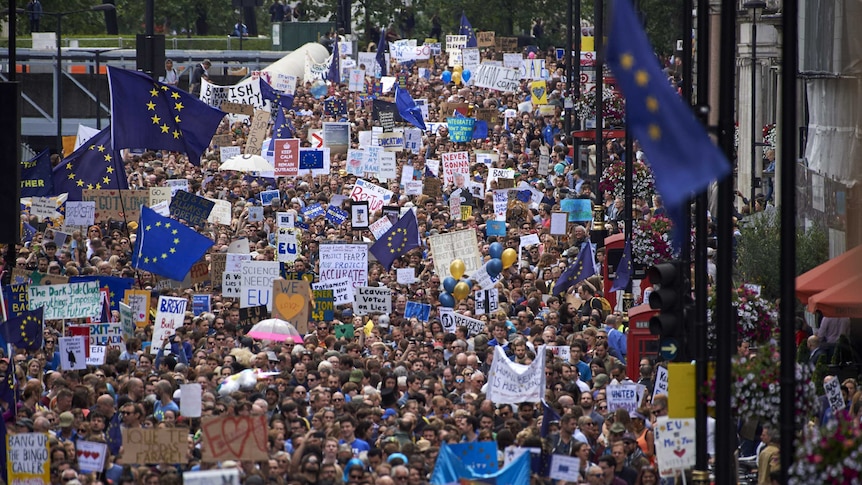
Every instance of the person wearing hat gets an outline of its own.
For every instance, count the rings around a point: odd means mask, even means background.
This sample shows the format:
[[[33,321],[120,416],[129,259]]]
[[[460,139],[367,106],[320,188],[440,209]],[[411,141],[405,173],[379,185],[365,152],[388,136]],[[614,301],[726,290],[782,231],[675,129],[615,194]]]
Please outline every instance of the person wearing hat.
[[[644,456],[643,452],[637,444],[634,434],[630,432],[627,432],[622,435],[620,442],[624,444],[625,458],[624,465],[633,469],[638,472],[645,466],[649,466],[650,464],[649,460]]]
[[[56,438],[61,442],[69,441],[76,442],[80,437],[74,427],[75,418],[72,412],[67,411],[59,414],[58,425],[58,429],[56,432]]]

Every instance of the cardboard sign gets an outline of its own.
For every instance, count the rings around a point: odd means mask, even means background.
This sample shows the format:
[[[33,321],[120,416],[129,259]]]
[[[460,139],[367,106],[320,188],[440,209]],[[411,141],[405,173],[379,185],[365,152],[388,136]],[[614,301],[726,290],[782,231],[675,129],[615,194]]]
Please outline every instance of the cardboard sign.
[[[490,314],[496,312],[499,307],[499,298],[498,291],[495,287],[490,289],[486,289],[474,292],[473,294],[475,298],[475,315]]]
[[[244,154],[250,155],[255,154],[260,154],[263,141],[267,136],[269,122],[271,117],[270,112],[262,110],[255,109],[251,125],[245,147]]]
[[[361,286],[355,288],[355,300],[353,303],[354,312],[359,315],[365,315],[378,313],[383,314],[389,314],[392,310],[392,292],[390,288],[386,287],[371,287]]]
[[[248,222],[259,222],[263,221],[263,207],[259,206],[252,206],[248,208]]]
[[[252,116],[254,113],[254,105],[246,104],[224,101],[221,105],[220,109],[227,113],[239,114],[247,116]]]
[[[170,207],[170,214],[178,219],[187,221],[191,225],[205,225],[208,217],[215,204],[209,200],[184,191],[178,191],[171,200]]]
[[[87,318],[94,317],[100,314],[102,308],[101,295],[97,281],[43,286],[29,286],[29,299],[31,308],[44,307],[44,320]]]
[[[423,322],[427,322],[430,317],[431,304],[426,304],[408,301],[405,307],[405,313],[404,311],[405,318],[409,319],[414,317]]]
[[[153,332],[151,350],[151,354],[156,355],[161,346],[164,338],[175,334],[177,328],[183,326],[186,308],[188,301],[184,298],[159,296]]]
[[[89,201],[66,201],[65,220],[65,224],[73,226],[89,226],[93,224],[95,219],[95,202]]]
[[[239,309],[239,327],[244,333],[249,331],[252,326],[269,317],[269,313],[265,305],[261,305],[259,306]]]
[[[300,139],[276,139],[274,142],[274,164],[276,177],[293,177],[298,174],[299,166],[299,159]]]
[[[272,281],[272,290],[274,301],[272,307],[272,316],[289,322],[295,326],[301,335],[308,333],[309,303],[312,299],[311,289],[308,282],[304,280],[287,280],[278,278]]]
[[[120,463],[145,465],[185,463],[187,459],[188,443],[188,430],[181,428],[124,428],[122,432],[124,449]]]
[[[593,217],[592,210],[592,202],[588,199],[573,199],[567,198],[560,201],[560,207],[561,211],[568,213],[568,222],[591,221]]]
[[[495,46],[495,31],[481,31],[475,33],[477,41],[477,46],[480,48],[491,47]]]
[[[241,284],[240,307],[244,308],[262,305],[266,305],[268,310],[272,312],[273,306],[273,300],[272,296],[273,286],[273,281],[279,278],[280,263],[276,261],[246,261],[241,264],[240,274],[242,279]]]
[[[1,439],[6,439],[7,459],[6,463],[8,474],[8,484],[51,484],[50,462],[47,433],[32,433],[8,434]]]
[[[207,200],[213,202],[214,206],[207,220],[209,223],[221,225],[229,225],[232,220],[232,207],[230,201],[224,200],[207,198]]]
[[[82,200],[95,202],[95,212],[94,217],[97,222],[103,222],[111,220],[124,221],[137,221],[140,217],[140,206],[149,204],[149,190],[110,190],[84,189],[82,192]]]
[[[226,269],[227,259],[228,254],[222,253],[214,253],[210,255],[210,273],[213,284],[215,284],[222,279],[222,275]]]
[[[495,47],[498,52],[512,52],[517,51],[518,47],[518,37],[504,37],[500,36],[495,38]]]
[[[151,292],[146,290],[126,290],[124,294],[124,302],[131,308],[135,324],[139,327],[147,326],[149,312]]]
[[[99,473],[103,471],[107,452],[107,444],[81,440],[77,440],[76,445],[77,462],[79,470],[86,473],[95,472]]]
[[[232,416],[204,417],[201,424],[202,440],[207,445],[203,447],[202,462],[211,463],[229,460],[242,461],[260,461],[268,459],[267,442],[267,435],[268,429],[265,416]],[[188,433],[183,433],[184,440]]]

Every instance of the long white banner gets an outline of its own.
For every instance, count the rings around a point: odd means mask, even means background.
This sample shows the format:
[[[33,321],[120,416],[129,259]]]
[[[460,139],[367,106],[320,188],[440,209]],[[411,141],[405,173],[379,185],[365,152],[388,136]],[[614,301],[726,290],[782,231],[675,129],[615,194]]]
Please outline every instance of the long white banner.
[[[523,402],[540,402],[544,395],[545,389],[545,365],[546,353],[544,344],[537,349],[535,361],[528,365],[524,365],[511,362],[502,347],[498,345],[495,349],[494,357],[488,377],[488,385],[486,393],[488,399],[495,404],[517,404]]]
[[[497,90],[504,92],[517,92],[520,88],[520,81],[521,75],[520,70],[498,66],[487,63],[481,63],[471,79],[473,85],[479,87]]]
[[[250,78],[231,86],[222,86],[211,83],[202,78],[201,87],[200,100],[211,106],[218,108],[225,102],[251,105],[258,109],[264,109],[264,100],[261,93],[259,78],[253,79]]]

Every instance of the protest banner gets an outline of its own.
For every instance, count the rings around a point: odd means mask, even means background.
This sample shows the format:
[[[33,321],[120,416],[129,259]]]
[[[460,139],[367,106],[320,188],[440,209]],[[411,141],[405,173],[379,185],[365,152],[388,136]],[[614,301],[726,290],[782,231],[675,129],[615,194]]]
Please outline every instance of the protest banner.
[[[295,138],[288,139],[274,139],[274,166],[275,170],[274,175],[277,177],[293,177],[298,174],[299,166],[299,156],[300,140]]]
[[[189,225],[205,225],[211,211],[215,204],[206,198],[197,196],[191,193],[183,191],[179,191],[171,198],[170,209],[170,214],[178,219],[187,221]]]
[[[403,132],[393,131],[392,132],[382,133],[378,136],[377,142],[378,146],[383,148],[385,151],[398,152],[402,150],[404,146],[404,137]]]
[[[453,259],[461,259],[465,265],[465,273],[469,275],[483,266],[483,260],[478,248],[477,232],[471,229],[429,236],[427,240],[432,253],[436,272],[442,278],[449,276],[449,266]]]
[[[445,35],[445,48],[446,52],[451,52],[455,50],[461,51],[460,50],[466,47],[467,41],[467,35]]]
[[[346,277],[351,281],[353,288],[360,286],[367,286],[368,246],[364,244],[322,244],[319,248],[319,273],[321,282],[331,281]],[[336,295],[336,304],[343,304],[338,302],[338,295]]]
[[[135,329],[135,314],[132,307],[123,302],[119,302],[120,322],[123,337],[125,340],[134,337]]]
[[[233,157],[241,155],[241,147],[237,146],[219,146],[220,161],[224,162],[228,160]]]
[[[91,201],[66,201],[65,218],[65,224],[72,226],[89,226],[93,224],[95,219],[95,202]]]
[[[545,369],[546,353],[543,345],[536,350],[536,358],[527,366],[510,361],[501,346],[495,346],[494,351],[495,353],[489,374],[486,394],[486,398],[497,404],[517,404],[523,402],[530,402],[537,403],[544,397],[545,385]]]
[[[654,428],[656,456],[662,477],[673,477],[676,471],[680,471],[695,466],[696,462],[695,443],[695,419],[676,419],[663,416],[657,418]]]
[[[454,333],[455,329],[462,326],[467,328],[469,336],[475,335],[485,330],[485,324],[483,321],[468,317],[457,313],[451,308],[439,307],[438,312],[441,324],[446,333]]]
[[[308,322],[310,309],[309,304],[312,298],[312,294],[310,286],[308,282],[304,280],[288,280],[279,278],[272,281],[272,290],[274,298],[274,302],[272,308],[272,317],[281,319],[290,322],[304,336],[308,331]]]
[[[273,281],[279,277],[280,263],[276,261],[243,261],[240,266],[241,284],[240,307],[243,308],[261,305],[266,305],[268,310],[272,312],[272,297]]]
[[[353,303],[354,312],[358,315],[366,315],[378,313],[383,314],[389,314],[392,310],[392,292],[390,288],[386,287],[374,287],[360,286],[355,288],[355,300]]]
[[[477,87],[491,89],[503,92],[516,92],[520,90],[520,71],[517,69],[499,66],[487,63],[481,63],[471,78],[472,84]]]
[[[75,336],[73,337],[59,337],[58,341],[60,357],[60,366],[62,370],[66,371],[86,369],[87,365],[86,361],[87,353],[85,349],[87,345],[87,340],[83,337]]]
[[[270,112],[256,109],[252,118],[252,122],[249,131],[245,147],[244,154],[250,155],[255,154],[260,154],[263,141],[267,136],[268,130],[268,126],[271,117]]]
[[[158,214],[164,217],[170,217],[170,209],[169,207],[170,201],[162,201],[150,206],[151,209]]]
[[[462,51],[462,66],[463,70],[468,70],[472,72],[474,70],[480,65],[481,59],[479,48],[463,48]]]
[[[455,184],[455,173],[466,174],[470,173],[469,167],[470,165],[469,153],[465,151],[459,151],[457,152],[452,152],[442,153],[441,160],[443,175],[443,185]]]
[[[125,290],[124,297],[124,301],[132,310],[134,321],[136,326],[141,327],[145,326],[148,322],[151,292],[146,290]]]
[[[52,483],[51,478],[48,433],[24,433],[14,434],[8,433],[2,439],[6,440],[7,464],[8,484],[37,485],[47,485]]]
[[[123,453],[119,463],[144,465],[173,464],[186,463],[188,448],[188,430],[181,428],[122,428]]]
[[[240,308],[239,311],[239,319],[238,328],[245,333],[249,331],[252,326],[264,319],[269,318],[270,314],[265,305],[254,306],[256,307]],[[225,273],[226,275],[230,273]]]
[[[150,353],[155,355],[161,347],[164,338],[175,334],[177,328],[183,326],[184,319],[184,315],[188,301],[184,298],[160,296],[158,300],[157,309],[153,329],[152,344],[150,349]]]
[[[334,319],[335,301],[334,290],[328,289],[317,289],[312,290],[313,302],[310,319],[316,322],[325,321],[331,321]]]
[[[416,283],[416,269],[412,267],[406,268],[396,268],[396,280],[398,284],[402,284],[407,285]]]
[[[200,471],[187,471],[183,473],[183,484],[186,485],[240,485],[240,470],[233,468],[228,469],[220,469]]]
[[[203,448],[202,461],[206,463],[222,462],[227,460],[244,461],[259,461],[268,459],[267,442],[268,428],[265,415],[258,416],[233,416],[203,417],[201,423],[202,441],[207,444]]]
[[[277,261],[282,262],[294,262],[298,258],[300,251],[300,243],[301,231],[293,227],[279,227],[277,234]]]
[[[213,107],[224,109],[223,107],[225,103],[232,103],[251,106],[260,109],[264,108],[264,101],[261,92],[259,78],[248,78],[234,85],[228,86],[217,85],[205,79],[201,80],[200,100]]]
[[[495,287],[490,289],[485,289],[473,292],[475,300],[475,315],[490,314],[496,312],[499,307],[499,296],[498,291]]]
[[[192,294],[192,311],[195,316],[197,316],[205,312],[209,312],[211,308],[211,295],[207,293],[208,294]]]
[[[354,288],[351,280],[349,277],[343,276],[343,277],[312,284],[312,288],[315,290],[331,290],[333,293],[334,301],[335,305],[340,305],[352,303],[354,299]]]
[[[360,202],[354,202],[350,205],[351,215],[351,230],[367,230],[369,225],[370,216],[369,215],[369,205],[368,201],[364,201]]]
[[[76,443],[76,451],[78,467],[79,471],[86,473],[94,472],[99,473],[103,472],[107,451],[107,444],[105,443],[78,440]]]
[[[89,346],[106,346],[110,348],[115,348],[124,351],[125,349],[123,338],[122,324],[119,322],[101,322],[99,323],[90,323],[90,331]]]
[[[336,206],[330,205],[327,209],[324,217],[333,225],[337,227],[343,224],[347,219],[348,213]]]
[[[84,189],[82,192],[82,200],[95,202],[95,210],[94,217],[96,222],[104,222],[110,220],[122,221],[125,220],[130,222],[139,220],[140,216],[140,206],[149,204],[149,190],[112,190]]]
[[[44,307],[44,320],[83,318],[95,317],[101,313],[101,295],[98,282],[94,281],[87,282],[29,287],[29,300],[31,309]]]
[[[350,194],[351,199],[358,202],[365,201],[369,201],[369,211],[373,213],[381,209],[384,205],[388,205],[394,193],[389,190],[366,181],[362,179],[357,179],[355,184]]]
[[[520,53],[503,53],[503,67],[512,69],[519,70],[524,56]]]
[[[612,412],[618,409],[624,409],[629,413],[634,411],[638,408],[637,388],[637,384],[618,384],[606,386],[607,394],[608,411]]]
[[[473,129],[475,124],[475,118],[461,117],[449,117],[447,120],[447,125],[449,132],[449,138],[452,142],[461,143],[465,143],[472,140]],[[443,153],[444,167],[445,169],[445,161],[447,153]]]

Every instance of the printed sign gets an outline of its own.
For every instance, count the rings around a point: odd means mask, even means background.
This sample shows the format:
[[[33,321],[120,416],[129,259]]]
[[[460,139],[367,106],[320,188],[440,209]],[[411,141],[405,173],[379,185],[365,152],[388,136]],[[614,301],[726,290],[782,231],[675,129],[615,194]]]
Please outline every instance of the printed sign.
[[[273,311],[272,299],[273,281],[279,277],[280,263],[276,261],[244,261],[241,265],[240,273],[242,278],[241,283],[240,307],[244,308],[262,305],[266,305],[268,310]]]
[[[485,324],[483,321],[471,318],[457,313],[451,308],[440,307],[437,310],[440,317],[440,321],[443,328],[446,333],[454,333],[456,328],[463,326],[467,328],[470,336],[483,332],[485,328]]]
[[[123,221],[121,220],[136,221],[140,219],[140,206],[149,204],[149,190],[110,190],[84,189],[82,192],[82,200],[95,202],[95,212],[94,217],[96,222],[104,222],[110,220]]]
[[[135,313],[132,307],[122,302],[118,302],[120,315],[120,321],[123,337],[125,340],[134,337],[135,329]]]
[[[207,220],[209,223],[221,225],[230,225],[232,218],[231,214],[232,212],[230,201],[218,199],[213,199],[207,198],[207,200],[213,202],[214,206]]]
[[[274,142],[274,164],[276,177],[293,177],[298,174],[299,166],[299,158],[300,140],[295,138],[290,139],[276,139]]]
[[[205,225],[211,211],[215,204],[206,198],[200,197],[185,191],[179,191],[171,198],[170,209],[170,214],[178,219],[187,221],[191,225]]]
[[[185,463],[187,459],[186,455],[188,450],[188,430],[181,428],[124,428],[122,432],[124,449],[120,463],[145,465],[150,464],[170,464]]]
[[[98,345],[94,346],[89,346],[89,353],[86,358],[86,366],[95,366],[104,365],[107,351],[107,347]]]
[[[46,485],[51,483],[50,462],[47,433],[32,433],[8,434],[2,438],[6,440],[8,481],[9,484],[31,485]]]
[[[79,470],[86,473],[93,472],[100,473],[103,471],[107,452],[107,444],[81,440],[77,440],[76,445],[77,462]]]
[[[290,322],[303,335],[308,332],[309,304],[311,293],[311,289],[308,282],[304,280],[297,280],[275,279],[272,283],[272,290],[274,297],[274,302],[272,308],[272,317],[281,319]]]
[[[184,191],[189,192],[189,184],[187,179],[169,179],[165,181],[167,187],[169,187],[171,191],[171,197],[177,194],[176,193],[180,191]]]
[[[449,132],[449,139],[454,142],[460,142],[458,143],[469,142],[472,138],[473,130],[475,123],[475,118],[461,117],[449,117],[447,120],[447,125]],[[446,154],[444,152],[443,157],[445,167]]]
[[[653,398],[660,394],[668,396],[668,392],[669,388],[668,384],[669,380],[669,376],[667,368],[660,366],[656,368],[656,380],[653,393]]]
[[[87,344],[86,338],[76,336],[74,337],[61,337],[58,339],[61,362],[61,369],[65,371],[72,370],[82,370],[87,368],[86,357],[87,353],[85,349]]]
[[[499,298],[498,291],[496,288],[492,288],[474,292],[475,304],[475,315],[490,314],[496,312],[499,307]]]
[[[30,308],[44,307],[44,320],[83,318],[90,318],[99,315],[101,311],[101,295],[97,281],[56,285],[36,286],[29,286],[29,294]]]
[[[211,308],[211,294],[194,294],[192,297],[192,310],[194,315],[197,316],[205,312],[209,312]]]
[[[268,459],[267,442],[268,428],[265,415],[258,416],[233,416],[203,417],[201,425],[202,441],[208,445],[203,447],[202,462],[211,463],[229,460],[244,461],[259,461]],[[183,434],[185,440],[187,432]]]
[[[158,300],[157,310],[153,329],[152,344],[150,350],[150,354],[157,354],[162,345],[164,338],[175,334],[177,328],[183,326],[185,312],[188,301],[184,298],[160,296]]]
[[[553,454],[551,461],[551,466],[549,476],[552,479],[575,482],[576,483],[580,481],[580,458],[565,455]]]
[[[570,362],[570,346],[554,346],[548,345],[545,349],[553,354],[555,358],[559,358],[565,362]]]
[[[415,317],[420,321],[425,322],[429,321],[430,315],[431,304],[426,304],[409,301],[406,304],[404,314],[407,319]]]
[[[223,162],[228,160],[233,157],[241,155],[241,147],[237,146],[221,146],[219,149],[220,156],[220,160]]]

